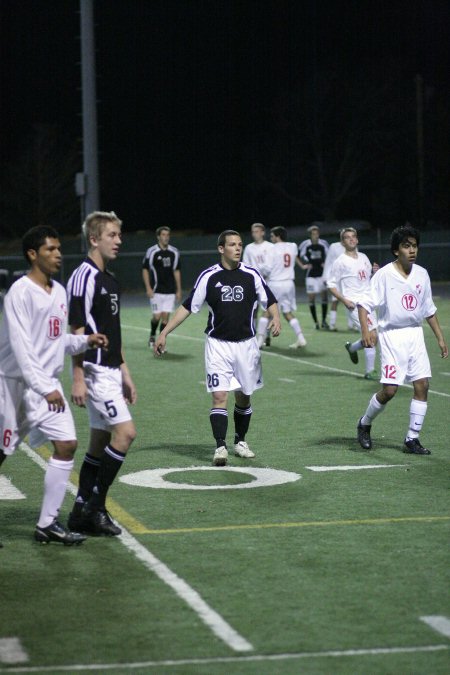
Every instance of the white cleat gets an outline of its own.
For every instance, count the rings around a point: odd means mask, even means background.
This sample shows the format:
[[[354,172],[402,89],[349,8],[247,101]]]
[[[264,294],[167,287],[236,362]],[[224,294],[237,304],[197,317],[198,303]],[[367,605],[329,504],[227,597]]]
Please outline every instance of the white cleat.
[[[300,335],[295,343],[291,344],[288,348],[295,349],[302,347],[305,347],[307,344],[307,342],[303,335]]]
[[[216,448],[213,459],[213,465],[216,466],[224,466],[227,464],[228,452],[226,447],[224,446],[220,446],[222,447]]]
[[[248,445],[245,441],[239,441],[238,443],[234,445],[234,454],[237,456],[244,458],[251,458],[255,457],[255,453],[251,451]]]

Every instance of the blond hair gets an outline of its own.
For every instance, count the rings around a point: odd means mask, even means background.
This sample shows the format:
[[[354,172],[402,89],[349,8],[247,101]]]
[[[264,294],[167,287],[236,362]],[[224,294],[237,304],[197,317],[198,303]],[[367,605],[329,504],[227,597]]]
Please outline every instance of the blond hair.
[[[114,211],[109,212],[95,211],[87,216],[82,226],[82,231],[89,246],[91,238],[99,239],[107,224],[110,222],[117,224],[120,228],[122,226],[122,222],[115,213]]]

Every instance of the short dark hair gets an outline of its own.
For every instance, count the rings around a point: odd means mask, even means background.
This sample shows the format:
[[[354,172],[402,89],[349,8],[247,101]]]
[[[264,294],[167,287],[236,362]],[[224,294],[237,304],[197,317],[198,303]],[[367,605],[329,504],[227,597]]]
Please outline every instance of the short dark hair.
[[[156,229],[156,235],[158,238],[160,234],[164,231],[168,231],[170,235],[171,231],[171,228],[168,226],[161,226]]]
[[[416,241],[418,247],[420,243],[420,234],[418,230],[409,223],[406,223],[405,225],[397,227],[393,231],[391,235],[391,240],[390,244],[391,248],[391,252],[395,255],[395,251],[398,251],[401,243],[405,242],[408,238],[414,238]]]
[[[234,230],[229,229],[224,231],[219,235],[217,242],[217,246],[223,246],[225,245],[227,236],[237,236],[241,237],[240,233]]]
[[[42,245],[45,244],[45,239],[50,238],[59,239],[59,236],[55,229],[49,226],[42,226],[34,226],[25,233],[22,239],[22,251],[26,261],[30,263],[28,255],[28,250],[33,250],[37,252]]]
[[[287,231],[285,227],[281,226],[276,226],[272,228],[271,227],[270,233],[278,237],[283,241],[287,241]]]

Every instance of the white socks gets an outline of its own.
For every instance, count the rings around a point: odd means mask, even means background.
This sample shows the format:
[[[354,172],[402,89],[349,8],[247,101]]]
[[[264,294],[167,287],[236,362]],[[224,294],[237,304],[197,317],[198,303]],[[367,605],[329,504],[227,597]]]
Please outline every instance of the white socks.
[[[37,525],[42,528],[49,526],[58,515],[58,513],[64,499],[70,475],[74,465],[74,460],[65,461],[56,459],[52,456],[49,460],[44,480],[44,494],[39,519]]]
[[[418,438],[423,424],[424,418],[426,414],[427,408],[427,402],[414,399],[412,399],[410,406],[410,419],[408,431],[405,438],[413,439],[414,438]]]
[[[375,361],[376,355],[376,349],[375,347],[371,347],[369,348],[364,348],[366,374],[367,373],[373,372],[374,368]]]
[[[369,403],[368,407],[364,415],[361,420],[361,424],[371,426],[373,419],[379,415],[384,409],[386,404],[381,404],[376,397],[376,394],[374,394],[371,399]]]
[[[303,335],[302,332],[299,322],[297,318],[292,318],[289,322],[289,324],[293,330],[297,338]]]

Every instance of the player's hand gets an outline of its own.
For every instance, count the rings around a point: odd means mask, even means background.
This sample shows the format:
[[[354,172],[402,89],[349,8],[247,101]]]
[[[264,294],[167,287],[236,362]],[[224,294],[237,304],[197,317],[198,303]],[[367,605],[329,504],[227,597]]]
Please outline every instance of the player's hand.
[[[164,336],[160,334],[157,338],[156,340],[153,348],[155,357],[161,356],[164,354],[166,345],[166,341],[165,336]]]
[[[276,319],[272,319],[269,324],[269,329],[271,333],[272,336],[275,337],[279,336],[281,331],[281,323],[280,321]]]
[[[352,311],[355,309],[356,305],[353,301],[345,299],[344,298],[344,303],[347,309],[351,311]]]
[[[63,412],[65,409],[65,401],[63,396],[60,391],[55,390],[45,395],[45,399],[47,400],[48,404],[48,410],[56,412]]]
[[[87,396],[87,388],[85,382],[74,382],[72,386],[71,401],[76,405],[80,407],[85,407],[86,400]]]
[[[135,386],[131,378],[127,375],[123,374],[122,387],[123,394],[126,402],[132,405],[136,403],[137,399],[137,391]]]
[[[153,290],[151,289],[146,291],[146,294],[149,299],[153,298],[154,294]]]
[[[106,351],[108,349],[109,341],[107,335],[97,333],[89,335],[88,339],[88,343],[89,347],[96,348],[100,347]]]
[[[449,352],[447,344],[443,341],[439,344],[439,345],[441,352],[441,357],[445,359],[446,358],[448,358]]]

